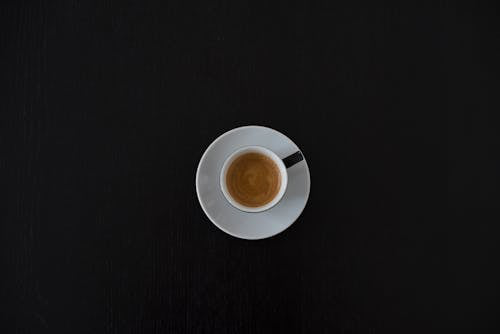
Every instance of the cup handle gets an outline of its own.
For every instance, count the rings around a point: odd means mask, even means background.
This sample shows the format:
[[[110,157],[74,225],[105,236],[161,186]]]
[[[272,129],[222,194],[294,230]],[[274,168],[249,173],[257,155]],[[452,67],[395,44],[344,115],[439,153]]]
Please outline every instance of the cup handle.
[[[303,160],[304,160],[304,158],[301,152],[299,151],[296,152],[282,159],[283,162],[286,168],[290,168],[291,167],[297,163]]]

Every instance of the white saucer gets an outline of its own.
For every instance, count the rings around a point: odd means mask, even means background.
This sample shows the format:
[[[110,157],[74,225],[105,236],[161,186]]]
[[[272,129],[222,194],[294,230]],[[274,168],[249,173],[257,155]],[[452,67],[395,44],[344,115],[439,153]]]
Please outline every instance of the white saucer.
[[[196,175],[196,190],[199,201],[205,213],[212,222],[223,231],[233,236],[245,239],[261,239],[273,236],[285,230],[299,217],[307,202],[310,190],[310,176],[308,166],[305,159],[288,168],[288,184],[286,192],[280,202],[271,209],[258,213],[249,213],[241,211],[232,206],[224,197],[219,184],[220,171],[226,158],[237,149],[244,146],[257,145],[265,147],[276,153],[279,157],[283,158],[299,150],[298,146],[293,143],[290,139],[278,131],[263,126],[244,126],[228,131],[216,139],[207,149],[200,160]]]

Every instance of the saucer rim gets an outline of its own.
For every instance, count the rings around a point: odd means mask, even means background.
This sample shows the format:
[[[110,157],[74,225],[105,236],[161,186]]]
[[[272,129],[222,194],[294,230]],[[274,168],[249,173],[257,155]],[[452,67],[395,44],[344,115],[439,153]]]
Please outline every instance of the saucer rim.
[[[290,223],[280,230],[272,234],[261,237],[256,237],[256,238],[238,235],[229,231],[220,225],[209,215],[202,202],[198,186],[199,182],[199,177],[200,167],[206,156],[212,147],[222,138],[234,132],[248,128],[261,128],[277,132],[282,135],[295,145],[300,152],[303,152],[294,141],[281,132],[269,127],[257,125],[248,125],[244,126],[241,126],[227,131],[215,138],[205,150],[199,161],[196,172],[195,185],[198,201],[204,213],[215,226],[224,232],[236,238],[248,240],[260,240],[273,237],[281,233],[290,227],[301,216],[307,205],[310,194],[311,184],[311,180],[309,168],[305,155],[302,153],[304,158],[303,161],[305,164],[305,169],[308,181],[308,186],[306,191],[304,204],[296,216],[290,220]],[[257,212],[256,216],[261,212]],[[270,208],[271,211],[274,208]]]

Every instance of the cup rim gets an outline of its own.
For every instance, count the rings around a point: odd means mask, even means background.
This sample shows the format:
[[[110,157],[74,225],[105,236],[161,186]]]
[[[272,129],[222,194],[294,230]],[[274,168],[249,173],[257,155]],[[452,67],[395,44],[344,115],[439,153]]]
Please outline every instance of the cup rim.
[[[281,158],[271,150],[265,147],[257,145],[250,145],[241,147],[232,152],[225,160],[222,166],[219,178],[220,188],[226,200],[234,207],[244,212],[257,213],[265,211],[270,209],[280,202],[286,191],[288,180],[288,175],[287,170]],[[237,157],[244,153],[254,151],[264,154],[272,159],[278,166],[280,170],[281,180],[280,190],[273,200],[263,206],[255,207],[248,207],[237,202],[228,192],[226,182],[226,173],[229,166]]]

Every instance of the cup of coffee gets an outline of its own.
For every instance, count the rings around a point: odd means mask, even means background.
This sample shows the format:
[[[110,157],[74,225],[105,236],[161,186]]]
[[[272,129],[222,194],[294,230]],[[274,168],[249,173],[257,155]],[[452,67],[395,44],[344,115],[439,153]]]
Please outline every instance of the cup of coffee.
[[[269,209],[276,205],[282,198],[286,191],[288,180],[287,168],[304,159],[299,151],[283,159],[279,158],[277,154],[266,148],[261,146],[247,146],[239,149],[228,156],[222,167],[220,177],[220,186],[223,194],[230,204],[236,208],[243,211],[255,213],[264,211]]]

